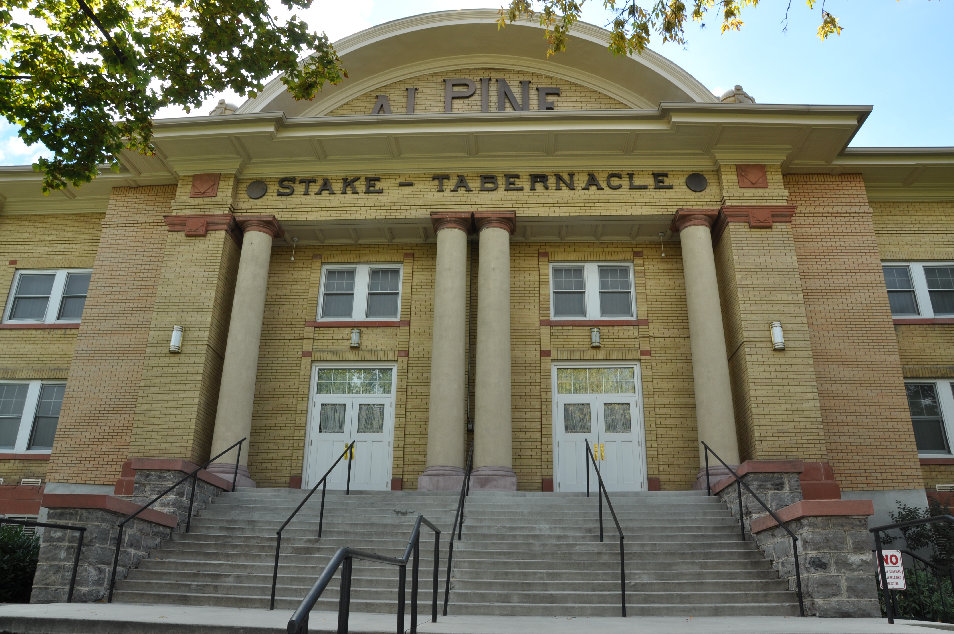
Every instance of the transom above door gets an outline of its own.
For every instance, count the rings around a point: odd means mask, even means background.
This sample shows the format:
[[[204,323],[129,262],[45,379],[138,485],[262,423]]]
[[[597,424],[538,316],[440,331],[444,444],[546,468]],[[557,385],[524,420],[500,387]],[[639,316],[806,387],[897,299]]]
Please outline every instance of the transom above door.
[[[351,488],[358,490],[386,490],[390,488],[394,423],[395,368],[380,365],[370,366],[316,366],[312,374],[312,393],[303,466],[303,486],[308,489],[315,484],[353,440],[355,445],[351,468]],[[339,464],[328,478],[328,489],[345,489],[347,481],[347,464]]]
[[[586,440],[590,443],[605,485],[609,491],[646,490],[646,470],[639,365],[626,363],[618,365],[555,366],[553,370],[554,395],[553,404],[555,490],[560,491],[582,491],[586,489],[587,470],[591,471],[591,491],[597,486],[591,463],[586,458]]]

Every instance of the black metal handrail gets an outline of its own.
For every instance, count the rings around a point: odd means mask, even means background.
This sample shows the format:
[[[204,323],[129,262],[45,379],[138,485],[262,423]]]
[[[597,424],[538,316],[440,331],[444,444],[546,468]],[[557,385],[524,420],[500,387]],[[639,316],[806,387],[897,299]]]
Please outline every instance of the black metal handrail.
[[[107,602],[111,603],[113,594],[123,534],[125,525],[188,479],[192,479],[191,491],[187,515],[185,532],[189,533],[191,526],[191,518],[195,495],[198,473],[206,468],[216,460],[237,447],[238,449],[235,462],[231,491],[234,492],[236,485],[238,468],[240,460],[242,445],[248,438],[242,438],[215,456],[180,479],[133,513],[127,516],[117,524],[118,530],[108,593]]]
[[[0,516],[0,527],[6,524],[37,527],[62,529],[79,532],[76,550],[74,557],[72,570],[66,603],[72,602],[79,560],[87,527],[41,522],[29,520],[19,520]]]
[[[745,541],[745,527],[741,491],[741,486],[745,488],[770,516],[775,520],[776,524],[786,532],[792,539],[793,556],[800,616],[805,616],[798,552],[798,539],[794,532],[786,526],[774,511],[770,509],[767,505],[736,472],[703,441],[700,441],[704,449],[707,491],[708,495],[712,495],[709,471],[709,454],[711,453],[735,479],[737,486],[741,539]]]
[[[439,545],[441,531],[422,515],[418,516],[402,558],[391,557],[346,547],[339,549],[293,614],[287,625],[287,633],[292,634],[307,634],[310,612],[336,573],[338,568],[342,566],[342,577],[339,591],[338,634],[347,633],[349,625],[352,566],[352,559],[359,559],[377,561],[399,567],[397,618],[397,633],[402,634],[404,630],[405,599],[407,563],[412,557],[411,625],[410,633],[417,633],[417,622],[420,530],[421,524],[428,526],[435,534],[435,549],[434,554],[431,616],[433,622],[437,622],[437,607],[438,577],[440,550]]]
[[[346,495],[350,495],[350,489],[351,465],[354,455],[353,451],[355,443],[353,440],[331,466],[279,528],[276,533],[276,543],[269,609],[274,610],[282,535],[283,531],[315,492],[320,485],[322,489],[321,502],[319,518],[318,536],[319,540],[322,535],[327,479],[331,472],[345,457],[349,455],[348,462],[346,489]]]
[[[626,617],[625,569],[624,536],[622,529],[594,458],[588,439],[584,439],[586,448],[587,493],[588,498],[590,491],[590,482],[589,467],[591,463],[597,475],[598,484],[600,541],[604,542],[603,517],[603,508],[602,501],[604,496],[619,534],[620,570],[621,592],[621,616]]]
[[[448,547],[448,557],[442,615],[447,616],[449,592],[449,585],[450,581],[453,556],[453,548],[455,537],[462,540],[462,529],[464,518],[464,507],[466,498],[469,494],[470,482],[473,460],[473,446],[471,446],[468,457],[460,492],[459,499]]]
[[[894,624],[894,614],[892,596],[888,587],[886,572],[884,564],[882,542],[880,534],[889,530],[902,529],[928,524],[944,522],[954,524],[954,516],[948,515],[939,515],[926,518],[872,527],[868,530],[874,535],[875,549],[877,553],[878,570],[881,583],[881,587],[885,597],[887,619],[889,624]],[[954,576],[952,576],[952,587],[954,587]]]

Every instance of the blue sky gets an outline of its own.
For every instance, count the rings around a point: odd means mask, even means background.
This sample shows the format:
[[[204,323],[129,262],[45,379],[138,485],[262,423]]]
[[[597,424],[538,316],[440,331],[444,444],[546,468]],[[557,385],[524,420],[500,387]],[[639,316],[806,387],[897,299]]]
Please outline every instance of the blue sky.
[[[852,142],[852,147],[954,146],[954,83],[951,79],[954,50],[951,26],[954,22],[953,0],[825,0],[826,9],[838,17],[845,28],[841,35],[823,42],[815,35],[820,18],[818,8],[809,11],[803,0],[792,0],[787,30],[783,31],[785,0],[764,0],[758,7],[744,11],[742,32],[720,33],[717,19],[704,27],[689,25],[686,46],[655,43],[651,48],[685,69],[717,95],[738,83],[760,103],[874,105],[874,111]],[[313,8],[302,16],[312,27],[326,32],[333,41],[376,24],[429,11],[479,7],[483,3],[452,0],[315,0]],[[16,135],[16,128],[0,121],[0,165],[30,164],[42,148],[25,146]],[[601,0],[588,0],[584,5],[584,20],[603,27],[609,18]],[[242,96],[229,94],[212,96],[194,115],[205,115],[222,96],[235,103],[242,103]],[[183,116],[183,112],[168,108],[160,116]],[[541,39],[540,55],[545,56],[545,45]]]

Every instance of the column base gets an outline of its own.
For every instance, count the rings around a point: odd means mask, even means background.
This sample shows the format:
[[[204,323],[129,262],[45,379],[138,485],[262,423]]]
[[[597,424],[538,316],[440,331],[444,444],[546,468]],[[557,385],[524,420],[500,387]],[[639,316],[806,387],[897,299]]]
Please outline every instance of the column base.
[[[709,482],[713,488],[720,480],[733,477],[729,471],[721,465],[715,466],[708,467]],[[706,469],[702,468],[698,472],[696,480],[692,487],[693,490],[707,490]],[[733,465],[732,468],[737,470],[738,465]]]
[[[517,478],[515,473],[512,468],[506,467],[485,466],[476,468],[471,472],[470,483],[471,490],[510,491],[517,491]]]
[[[208,466],[205,470],[227,480],[230,485],[235,474],[235,463],[215,462]],[[255,481],[250,478],[250,474],[246,465],[239,465],[235,482],[235,487],[257,487]]]
[[[418,484],[417,489],[420,491],[460,491],[463,482],[464,474],[463,468],[451,466],[428,466],[418,479]]]

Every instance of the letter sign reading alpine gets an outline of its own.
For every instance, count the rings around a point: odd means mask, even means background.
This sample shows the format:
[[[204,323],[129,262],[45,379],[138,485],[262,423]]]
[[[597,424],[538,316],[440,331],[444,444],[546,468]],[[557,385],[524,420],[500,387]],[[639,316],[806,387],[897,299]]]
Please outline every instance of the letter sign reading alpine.
[[[884,568],[889,589],[906,590],[906,584],[902,556],[900,550],[883,550],[882,554],[884,562]],[[877,572],[879,587],[883,587],[879,570]]]

